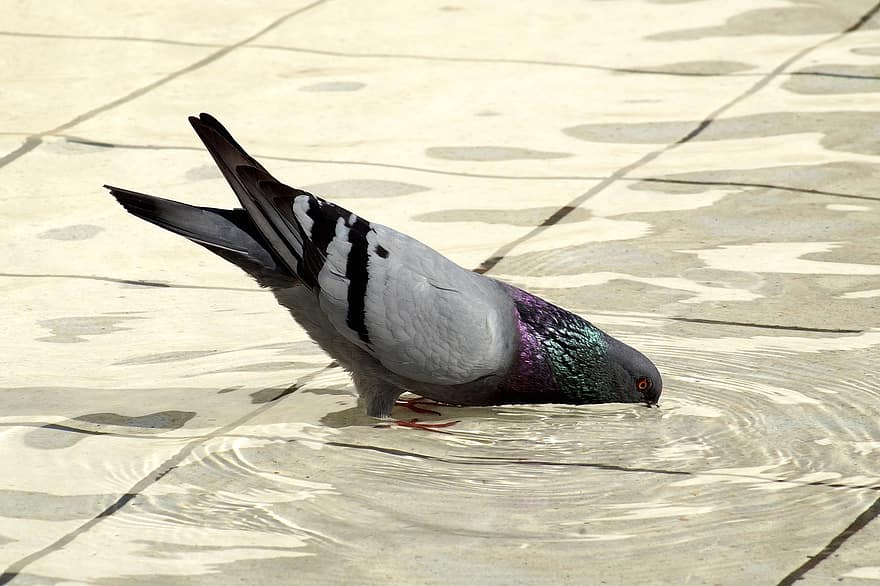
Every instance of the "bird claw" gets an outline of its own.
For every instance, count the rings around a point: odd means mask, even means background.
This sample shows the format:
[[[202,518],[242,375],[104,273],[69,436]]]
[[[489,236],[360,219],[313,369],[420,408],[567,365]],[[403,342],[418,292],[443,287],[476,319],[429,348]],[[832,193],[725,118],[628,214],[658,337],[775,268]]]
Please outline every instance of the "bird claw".
[[[404,400],[397,400],[394,404],[403,406],[416,413],[437,415],[438,416],[442,415],[441,412],[419,406],[422,405],[441,405],[441,404],[422,397],[413,397],[415,398]]]
[[[423,405],[443,405],[445,404],[421,397],[413,397],[413,398],[394,401],[396,405],[402,406],[416,413],[442,416],[441,412],[423,407]],[[440,433],[446,433],[441,429],[450,427],[460,422],[460,420],[438,423],[424,423],[420,422],[416,419],[408,420],[395,420],[391,423],[398,426]],[[384,425],[381,427],[389,427]]]

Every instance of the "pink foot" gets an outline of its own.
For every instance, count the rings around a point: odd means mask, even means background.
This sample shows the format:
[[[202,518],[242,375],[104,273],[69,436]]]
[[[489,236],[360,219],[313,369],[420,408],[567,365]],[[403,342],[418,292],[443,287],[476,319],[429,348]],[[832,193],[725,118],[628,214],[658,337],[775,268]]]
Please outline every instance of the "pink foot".
[[[421,397],[413,397],[415,398],[404,400],[397,400],[394,404],[404,406],[412,411],[416,413],[439,415],[441,415],[440,412],[422,407],[420,405],[441,405],[443,404]]]

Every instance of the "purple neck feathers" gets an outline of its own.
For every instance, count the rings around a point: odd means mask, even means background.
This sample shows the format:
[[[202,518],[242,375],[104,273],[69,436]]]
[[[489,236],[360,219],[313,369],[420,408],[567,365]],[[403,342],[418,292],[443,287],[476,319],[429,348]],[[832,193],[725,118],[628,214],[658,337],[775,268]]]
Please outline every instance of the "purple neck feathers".
[[[515,362],[504,384],[507,390],[514,393],[523,393],[527,394],[553,392],[557,389],[550,363],[542,348],[539,335],[523,315],[531,317],[545,313],[550,318],[555,307],[543,300],[515,287],[507,286],[516,307],[519,335],[519,347]]]

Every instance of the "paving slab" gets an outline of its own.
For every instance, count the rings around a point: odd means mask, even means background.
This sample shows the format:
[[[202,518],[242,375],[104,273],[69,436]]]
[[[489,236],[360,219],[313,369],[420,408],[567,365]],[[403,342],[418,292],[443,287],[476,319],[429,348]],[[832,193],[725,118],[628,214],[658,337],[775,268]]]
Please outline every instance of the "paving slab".
[[[4,82],[0,94],[0,296],[0,584],[389,584],[867,584],[880,580],[880,377],[880,181],[878,4],[871,1],[643,0],[576,2],[265,2],[115,4],[92,0],[70,5],[15,5],[0,28]],[[366,417],[347,377],[250,278],[197,246],[127,215],[100,186],[109,183],[201,205],[230,208],[236,200],[185,120],[202,110],[215,114],[277,177],[407,233],[465,265],[530,290],[579,313],[653,358],[665,378],[660,409],[629,405],[440,407],[422,420],[459,422],[437,434]],[[394,418],[414,417],[398,406]]]

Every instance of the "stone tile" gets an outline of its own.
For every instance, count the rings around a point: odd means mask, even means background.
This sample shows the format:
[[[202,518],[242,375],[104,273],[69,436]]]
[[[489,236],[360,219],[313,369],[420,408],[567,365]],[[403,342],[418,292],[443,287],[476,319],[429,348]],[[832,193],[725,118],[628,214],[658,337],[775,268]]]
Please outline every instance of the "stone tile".
[[[0,36],[0,55],[26,55],[28,58],[4,59],[5,78],[16,82],[6,86],[0,97],[0,126],[6,132],[33,134],[50,131],[93,109],[100,108],[197,61],[215,50],[211,48],[117,41],[88,41],[68,39],[52,39]],[[125,75],[120,74],[119,63],[125,63]]]

